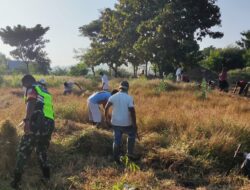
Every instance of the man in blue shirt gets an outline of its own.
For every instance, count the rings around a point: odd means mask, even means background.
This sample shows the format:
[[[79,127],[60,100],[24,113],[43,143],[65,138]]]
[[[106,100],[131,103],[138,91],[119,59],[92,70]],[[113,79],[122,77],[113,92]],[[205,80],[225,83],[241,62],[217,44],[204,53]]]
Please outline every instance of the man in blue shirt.
[[[87,100],[88,110],[89,115],[89,119],[92,123],[98,127],[100,127],[99,126],[101,122],[101,116],[102,118],[101,112],[99,106],[101,104],[102,104],[104,108],[109,98],[114,94],[118,92],[118,90],[113,90],[111,93],[107,91],[104,91],[96,92],[90,96]]]

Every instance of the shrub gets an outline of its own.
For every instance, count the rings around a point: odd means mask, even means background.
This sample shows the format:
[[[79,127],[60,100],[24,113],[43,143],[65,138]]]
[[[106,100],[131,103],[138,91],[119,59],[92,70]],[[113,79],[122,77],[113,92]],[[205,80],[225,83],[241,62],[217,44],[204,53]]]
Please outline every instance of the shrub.
[[[169,73],[165,78],[167,80],[174,81],[175,80],[174,75],[173,73]]]

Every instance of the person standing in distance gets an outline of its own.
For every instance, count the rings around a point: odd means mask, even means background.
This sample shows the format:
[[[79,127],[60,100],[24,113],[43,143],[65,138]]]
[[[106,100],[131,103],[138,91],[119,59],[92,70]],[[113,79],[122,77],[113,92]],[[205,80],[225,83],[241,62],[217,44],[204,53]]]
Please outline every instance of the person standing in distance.
[[[105,91],[109,91],[109,83],[107,75],[105,75],[102,71],[98,74],[100,74],[102,82],[102,86],[101,89]]]
[[[123,132],[124,133],[128,135],[127,142],[128,143],[127,148],[127,156],[131,159],[136,159],[134,153],[134,149],[137,131],[136,114],[134,106],[133,98],[132,97],[128,95],[129,85],[130,84],[126,81],[122,81],[120,84],[119,88],[119,92],[110,97],[105,107],[105,117],[107,124],[112,126],[114,132],[113,151],[114,160],[118,163],[120,163],[120,158],[121,154],[120,150]],[[109,110],[112,105],[112,111],[111,120],[110,122],[109,114]]]

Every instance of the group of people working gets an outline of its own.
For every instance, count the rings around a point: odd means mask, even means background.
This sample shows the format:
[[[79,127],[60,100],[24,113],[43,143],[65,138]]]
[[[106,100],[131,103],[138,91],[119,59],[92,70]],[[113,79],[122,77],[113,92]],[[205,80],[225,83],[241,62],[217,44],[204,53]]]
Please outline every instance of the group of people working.
[[[25,75],[21,80],[24,91],[24,96],[26,107],[26,113],[23,121],[24,133],[18,146],[16,164],[13,179],[10,184],[12,188],[17,189],[19,188],[24,168],[33,150],[35,150],[43,176],[42,181],[45,183],[50,180],[50,167],[48,161],[48,157],[47,153],[51,138],[52,133],[55,127],[54,116],[54,112],[52,100],[52,96],[48,91],[45,80],[36,81],[32,75]],[[89,113],[89,120],[99,127],[101,122],[101,114],[99,105],[103,105],[105,109],[104,116],[105,114],[105,120],[108,126],[112,127],[114,132],[113,151],[114,160],[117,164],[121,164],[120,155],[121,157],[121,146],[122,136],[125,132],[128,136],[127,156],[131,159],[135,159],[139,158],[134,153],[134,148],[136,139],[137,131],[136,115],[133,98],[128,94],[129,88],[129,83],[126,81],[122,81],[119,86],[119,90],[114,90],[110,93],[109,90],[108,77],[102,72],[100,73],[102,80],[102,91],[93,93],[87,100],[87,102]],[[71,93],[71,87],[66,84],[69,89],[64,94]],[[109,113],[110,107],[112,107],[111,117]]]
[[[221,72],[219,74],[218,87],[220,91],[228,92],[229,90],[229,85],[228,81],[227,68],[223,67]],[[236,93],[238,88],[240,88],[240,90],[238,92],[239,95],[242,95],[247,96],[250,84],[250,82],[248,82],[244,80],[241,80],[237,81],[234,88],[233,93]],[[189,82],[189,80],[187,76],[183,74],[183,68],[180,66],[179,65],[176,71],[176,82]],[[208,86],[209,86],[213,88],[216,86],[216,82],[212,80],[210,80],[207,82]]]
[[[237,81],[234,88],[233,93],[236,93],[238,88],[240,88],[238,92],[239,95],[242,95],[247,96],[250,84],[250,82],[248,82],[244,80],[240,80],[238,81]],[[227,70],[224,66],[220,74],[219,75],[219,89],[222,91],[228,92],[229,90],[229,86],[227,78]]]

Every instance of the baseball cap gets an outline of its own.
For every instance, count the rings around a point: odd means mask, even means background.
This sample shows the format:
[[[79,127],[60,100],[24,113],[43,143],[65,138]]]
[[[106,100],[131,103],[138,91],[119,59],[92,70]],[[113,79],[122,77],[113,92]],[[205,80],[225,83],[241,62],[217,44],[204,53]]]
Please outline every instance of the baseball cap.
[[[46,83],[45,79],[40,79],[38,82],[44,85],[46,84]]]
[[[129,89],[129,85],[128,81],[122,81],[120,84],[119,89],[129,90],[127,89]]]

